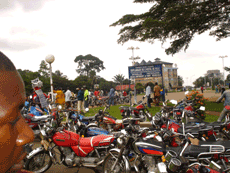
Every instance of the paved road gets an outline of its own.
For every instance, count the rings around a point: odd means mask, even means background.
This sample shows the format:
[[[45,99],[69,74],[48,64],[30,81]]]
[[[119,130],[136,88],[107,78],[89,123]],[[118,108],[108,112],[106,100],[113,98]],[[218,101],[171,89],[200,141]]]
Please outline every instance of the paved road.
[[[169,93],[166,95],[166,99],[173,100],[171,99],[176,100],[178,101],[183,99],[184,97],[185,99],[185,95],[184,93],[186,92],[176,92],[174,93]],[[214,101],[219,97],[222,95],[219,93],[215,93],[215,91],[213,91],[207,90],[206,92],[205,90],[203,94],[205,98],[209,98],[209,100]],[[143,96],[139,95],[137,97],[137,102],[142,99]],[[132,97],[132,104],[134,101],[134,97]]]

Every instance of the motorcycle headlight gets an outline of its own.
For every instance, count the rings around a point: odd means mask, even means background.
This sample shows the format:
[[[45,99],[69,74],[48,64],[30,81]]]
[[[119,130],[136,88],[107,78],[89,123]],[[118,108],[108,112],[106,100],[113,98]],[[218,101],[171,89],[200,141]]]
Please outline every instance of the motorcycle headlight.
[[[121,146],[121,144],[122,146],[124,142],[122,138],[118,138],[117,140],[117,144]]]

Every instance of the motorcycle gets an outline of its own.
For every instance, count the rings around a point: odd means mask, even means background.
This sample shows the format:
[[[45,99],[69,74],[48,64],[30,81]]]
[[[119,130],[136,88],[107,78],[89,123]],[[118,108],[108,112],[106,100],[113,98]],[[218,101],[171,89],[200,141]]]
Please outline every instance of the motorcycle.
[[[214,163],[225,172],[230,170],[228,165],[230,146],[230,142],[224,142],[220,141],[216,142],[212,142],[200,141],[194,138],[194,136],[188,133],[184,137],[183,145],[178,147],[170,147],[165,145],[164,138],[168,135],[167,130],[159,134],[158,138],[150,136],[146,136],[142,134],[136,137],[132,137],[129,135],[135,133],[135,131],[131,126],[128,128],[126,128],[122,135],[117,139],[118,148],[114,148],[110,150],[104,161],[103,168],[103,173],[116,172],[125,172],[125,173],[133,171],[138,172],[163,172],[161,173],[170,172],[187,172],[186,170],[192,166],[188,164],[191,163],[198,162],[203,164],[208,163]],[[134,152],[135,157],[132,164],[129,157],[130,152]]]
[[[26,156],[25,169],[36,173],[45,172],[50,168],[52,164],[62,164],[68,167],[85,167],[93,169],[97,171],[97,169],[103,162],[108,150],[115,146],[114,142],[115,138],[113,135],[100,135],[92,137],[80,137],[80,135],[70,131],[65,130],[65,126],[56,128],[51,125],[52,124],[46,123],[41,130],[41,147],[35,149]],[[58,153],[61,153],[59,159]]]
[[[127,106],[123,106],[119,107],[120,111],[121,114],[123,118],[126,118],[131,116],[132,117],[139,118],[137,117],[142,118],[143,123],[144,122],[148,120],[147,119],[150,121],[152,120],[152,116],[149,112],[147,108],[145,103],[143,102],[145,98],[144,96],[141,101],[139,101],[136,107],[131,107],[135,105],[133,103],[133,105],[129,107]]]

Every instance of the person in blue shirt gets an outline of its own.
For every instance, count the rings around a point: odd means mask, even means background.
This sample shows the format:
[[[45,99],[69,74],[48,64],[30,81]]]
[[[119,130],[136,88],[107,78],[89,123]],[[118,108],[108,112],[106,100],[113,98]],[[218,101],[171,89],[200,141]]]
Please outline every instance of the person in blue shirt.
[[[77,99],[78,97],[78,112],[80,115],[81,110],[85,113],[83,101],[84,101],[84,90],[82,87],[78,92]]]
[[[114,101],[115,91],[113,87],[110,89],[109,96],[109,101],[108,99],[109,103],[109,107],[110,106],[112,102],[112,105],[114,105]]]
[[[218,98],[216,102],[219,103],[217,102],[221,102],[222,99],[225,98],[224,106],[228,106],[229,105],[230,107],[230,90],[225,90],[227,91],[224,91],[220,98]],[[225,117],[228,112],[230,112],[230,111],[225,108],[224,108],[221,113],[217,121],[217,122],[221,122]]]

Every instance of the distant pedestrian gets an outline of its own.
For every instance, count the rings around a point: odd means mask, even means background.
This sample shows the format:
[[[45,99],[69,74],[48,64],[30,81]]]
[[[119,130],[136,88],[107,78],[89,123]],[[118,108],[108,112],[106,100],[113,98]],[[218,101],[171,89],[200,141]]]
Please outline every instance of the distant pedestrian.
[[[216,84],[215,89],[215,93],[218,93],[218,88]]]
[[[84,97],[84,91],[82,87],[79,91],[77,96],[78,100],[78,111],[79,115],[82,109],[83,112],[85,112],[83,103]]]
[[[218,90],[220,94],[221,91],[221,87],[222,86],[218,85]]]
[[[111,104],[114,105],[114,101],[115,91],[113,87],[110,89],[109,96],[109,101],[108,99],[109,103],[109,107]]]
[[[230,88],[230,82],[229,84],[229,90]]]
[[[71,105],[70,103],[71,99],[70,99],[72,95],[71,91],[70,91],[68,86],[66,93],[65,91],[65,100],[67,110]]]
[[[168,89],[165,89],[165,93],[167,97]]]
[[[203,94],[203,86],[201,86],[201,91]]]
[[[154,88],[154,97],[156,105],[157,106],[159,106],[159,102],[161,94],[160,96],[160,93],[161,87],[159,86],[157,82],[156,81]]]
[[[147,84],[146,87],[147,85],[146,90],[147,101],[147,105],[150,109],[151,107],[151,99],[150,101],[151,97],[150,99],[151,93],[151,88],[148,82]]]
[[[89,92],[87,88],[85,87],[87,86],[84,86],[84,107],[87,108],[88,108]]]
[[[127,96],[127,94],[125,90],[123,93],[123,96]]]

